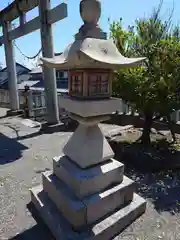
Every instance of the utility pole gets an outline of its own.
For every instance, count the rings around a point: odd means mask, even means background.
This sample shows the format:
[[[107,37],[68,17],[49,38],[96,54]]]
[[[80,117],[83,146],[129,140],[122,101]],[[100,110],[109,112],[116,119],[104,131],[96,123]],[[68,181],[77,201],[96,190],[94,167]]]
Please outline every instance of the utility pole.
[[[59,112],[57,94],[56,78],[55,69],[54,69],[43,67],[44,82],[45,88],[46,101],[47,111],[47,120],[49,124],[55,124],[59,122]],[[39,1],[39,14],[41,23],[41,27],[40,31],[41,31],[42,52],[42,56],[45,57],[52,58],[54,55],[53,43],[52,30],[52,25],[48,23],[48,14],[47,14],[50,9],[50,0],[43,0]]]
[[[12,111],[16,111],[19,110],[19,99],[17,81],[17,76],[16,67],[15,56],[14,51],[13,44],[12,40],[9,40],[9,31],[13,30],[12,29],[12,25],[6,21],[4,21],[3,26],[4,47],[5,49],[6,62],[8,77],[8,82],[10,98],[10,107]]]

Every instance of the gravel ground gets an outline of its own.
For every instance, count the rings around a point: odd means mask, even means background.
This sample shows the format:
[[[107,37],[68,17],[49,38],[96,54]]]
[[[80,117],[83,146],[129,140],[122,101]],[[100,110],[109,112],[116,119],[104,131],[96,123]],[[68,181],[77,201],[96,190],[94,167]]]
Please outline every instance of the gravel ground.
[[[37,134],[38,129],[29,128],[21,124],[18,118],[0,118],[0,141],[1,145],[0,152],[0,240],[7,239],[17,240],[26,239],[50,240],[53,239],[45,226],[41,222],[36,223],[26,206],[30,201],[29,188],[38,185],[41,181],[41,173],[52,168],[52,157],[60,155],[63,147],[71,134],[68,132],[57,132],[49,134]],[[180,228],[179,203],[177,198],[179,187],[179,177],[178,173],[166,176],[167,180],[164,186],[164,181],[160,184],[161,176],[158,182],[156,174],[151,176],[150,186],[149,183],[149,175],[144,176],[127,169],[128,176],[134,179],[139,185],[138,192],[147,199],[148,204],[146,213],[129,227],[119,236],[114,239],[119,240],[146,240],[164,239],[169,240],[180,240]],[[157,203],[153,197],[154,191],[164,193],[161,196],[167,197],[172,187],[176,192],[173,199],[169,199],[169,204],[172,208],[157,208]],[[161,205],[160,199],[158,204]]]

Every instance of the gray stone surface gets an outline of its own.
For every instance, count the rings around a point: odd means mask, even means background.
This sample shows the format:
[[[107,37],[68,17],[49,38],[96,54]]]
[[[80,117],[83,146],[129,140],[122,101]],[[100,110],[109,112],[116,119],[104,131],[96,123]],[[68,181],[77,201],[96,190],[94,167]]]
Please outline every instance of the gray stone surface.
[[[42,181],[41,173],[52,168],[52,157],[61,155],[63,147],[71,135],[71,133],[58,131],[45,134],[39,134],[37,129],[33,128],[29,128],[21,124],[16,117],[0,118],[0,142],[1,146],[0,151],[0,225],[0,240],[36,240],[38,235],[38,240],[54,240],[46,225],[42,224],[40,220],[35,221],[27,207],[30,201],[30,196],[29,189],[41,183]],[[147,201],[147,208],[146,212],[117,237],[114,240],[133,240],[138,239],[155,240],[159,239],[168,240],[180,240],[180,196],[179,192],[180,181],[179,172],[159,174],[142,174],[130,171],[128,176],[140,185],[137,190]],[[104,131],[109,133],[109,129],[116,129],[118,126],[106,125]],[[5,111],[0,108],[0,117],[2,117]]]
[[[128,178],[124,176],[123,182],[122,183],[110,188],[107,190],[103,192],[90,196],[87,198],[83,200],[87,208],[87,223],[92,223],[96,221],[107,214],[111,213],[116,209],[128,204],[133,198],[133,194],[135,189],[134,182]]]
[[[90,127],[86,127],[86,126],[80,124],[74,133],[65,146],[63,150],[64,155],[68,156],[69,158],[81,167],[84,168],[103,162],[110,159],[114,157],[114,153],[112,149],[107,141],[98,125]]]
[[[78,198],[81,198],[101,191],[106,188],[110,185],[116,183],[121,183],[123,179],[124,165],[116,160],[112,159],[106,162],[95,166],[91,168],[84,169],[80,168],[67,157],[65,156],[59,156],[61,157],[57,157],[53,158],[53,170],[54,174],[66,184],[74,193]]]
[[[59,99],[59,103],[61,107],[66,109],[67,111],[83,117],[91,117],[96,116],[109,115],[113,113],[114,112],[116,112],[119,107],[121,100],[116,98],[112,98],[107,100],[101,100],[95,101],[97,100],[88,101],[82,100],[84,101],[73,100],[69,98],[60,97]],[[87,110],[88,108],[88,112]]]
[[[56,205],[57,207],[71,224],[76,228],[80,227],[86,224],[86,207],[83,201],[79,200],[80,199],[75,198],[71,191],[67,188],[65,184],[61,181],[54,175],[52,175],[52,172],[47,172],[43,173],[43,188],[44,190]]]
[[[103,123],[102,125],[100,122],[99,126],[102,131],[107,138],[111,138],[116,136],[118,135],[125,134],[123,133],[130,129],[133,129],[133,125],[128,125],[122,126],[107,124]]]
[[[43,184],[44,190],[56,205],[57,207],[62,213],[67,220],[72,224],[74,228],[79,228],[88,224],[92,223],[96,221],[100,218],[120,207],[132,200],[134,189],[134,182],[126,177],[124,177],[123,182],[103,192],[92,195],[80,200],[76,197],[73,194],[68,187],[54,175],[50,172],[45,172],[47,173],[43,173]]]
[[[42,186],[39,186],[32,189],[31,192],[32,200],[38,210],[40,215],[48,226],[51,231],[56,239],[67,240],[108,240],[113,238],[138,217],[145,211],[146,203],[142,198],[135,194],[133,200],[131,204],[117,211],[113,214],[103,219],[99,222],[93,225],[92,225],[85,229],[83,229],[79,232],[73,230],[71,226],[57,210],[56,206],[53,203],[47,196],[47,194],[42,190]]]
[[[28,127],[34,128],[41,127],[41,124],[39,122],[31,120],[32,119],[24,119],[22,120],[22,124],[23,124]]]

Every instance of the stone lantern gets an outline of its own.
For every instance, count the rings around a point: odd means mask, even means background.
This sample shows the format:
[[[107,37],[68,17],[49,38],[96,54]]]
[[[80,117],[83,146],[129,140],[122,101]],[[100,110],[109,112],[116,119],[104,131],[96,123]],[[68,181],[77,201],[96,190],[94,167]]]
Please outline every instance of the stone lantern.
[[[124,175],[124,165],[114,159],[114,152],[105,138],[99,125],[100,122],[107,120],[112,113],[118,110],[121,100],[111,97],[113,74],[114,70],[120,68],[131,68],[142,62],[145,58],[127,58],[121,55],[112,40],[108,40],[106,35],[99,26],[98,23],[101,13],[101,4],[99,0],[82,0],[80,4],[80,13],[84,23],[75,36],[75,41],[67,47],[61,55],[53,58],[41,58],[42,62],[46,67],[60,69],[67,69],[69,73],[69,96],[59,98],[59,105],[68,111],[71,117],[79,122],[79,126],[63,148],[63,156],[53,158],[53,172],[47,172],[43,174],[43,184],[31,190],[32,200],[52,232],[57,239],[71,239],[75,240],[92,239],[98,239],[107,240],[111,239],[131,223],[145,211],[146,205],[145,201],[141,197],[134,193],[134,182]]]

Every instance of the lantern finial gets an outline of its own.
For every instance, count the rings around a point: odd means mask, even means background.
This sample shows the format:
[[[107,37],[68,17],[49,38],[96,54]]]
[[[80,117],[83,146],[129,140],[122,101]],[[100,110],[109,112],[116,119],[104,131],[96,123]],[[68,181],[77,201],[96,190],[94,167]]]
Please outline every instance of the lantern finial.
[[[98,22],[101,15],[101,4],[99,0],[82,0],[80,3],[80,13],[81,17],[85,24],[88,24],[97,25]]]
[[[81,39],[82,40],[86,38],[93,38],[102,39],[106,39],[107,34],[102,31],[98,24],[101,14],[101,4],[100,0],[81,0],[80,5],[80,14],[82,19],[84,23],[79,30],[79,33],[76,34],[75,38],[79,40]]]

